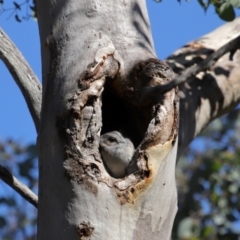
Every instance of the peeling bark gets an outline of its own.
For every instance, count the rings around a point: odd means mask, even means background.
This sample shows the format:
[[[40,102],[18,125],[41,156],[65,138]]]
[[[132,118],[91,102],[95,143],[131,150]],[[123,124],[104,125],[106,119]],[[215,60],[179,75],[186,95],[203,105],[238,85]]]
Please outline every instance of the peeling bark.
[[[169,239],[176,210],[176,191],[174,171],[177,147],[178,117],[178,100],[176,88],[148,102],[141,102],[141,92],[145,87],[159,85],[171,80],[174,75],[170,68],[161,61],[157,60],[152,41],[148,18],[144,1],[113,2],[109,1],[80,1],[72,0],[64,3],[44,0],[38,2],[38,13],[41,39],[43,63],[43,103],[40,135],[39,139],[40,159],[40,181],[39,200],[38,239],[74,239],[78,237],[88,239]],[[125,177],[118,179],[111,177],[104,167],[99,151],[99,135],[113,130],[124,132],[134,143],[136,150]],[[51,218],[46,218],[47,211]],[[154,207],[158,202],[159,208]],[[47,196],[51,191],[51,197]]]
[[[93,63],[89,64],[88,69],[81,74],[78,83],[79,90],[68,100],[69,106],[66,116],[62,117],[64,129],[59,129],[60,132],[65,132],[62,141],[66,140],[65,151],[65,158],[64,166],[69,177],[80,184],[84,184],[86,189],[91,192],[96,196],[98,195],[98,183],[101,182],[105,183],[114,190],[116,187],[117,196],[121,204],[129,203],[133,204],[154,181],[158,172],[160,165],[160,161],[152,162],[151,154],[161,153],[163,159],[175,142],[178,130],[178,110],[177,93],[175,89],[159,97],[152,102],[144,106],[145,110],[140,120],[136,111],[142,111],[142,105],[139,105],[139,94],[145,86],[153,86],[170,81],[174,74],[166,64],[156,59],[150,59],[145,62],[141,62],[136,65],[130,73],[127,79],[121,78],[120,64],[114,57],[114,50],[110,53],[106,54],[106,49],[101,49],[97,52],[98,59]],[[110,177],[104,168],[98,149],[99,147],[99,139],[101,128],[101,96],[104,84],[106,80],[111,82],[115,90],[119,92],[121,97],[127,99],[128,105],[132,104],[138,108],[135,112],[135,116],[138,121],[138,125],[143,127],[137,129],[143,132],[144,124],[147,128],[143,141],[138,147],[134,157],[128,168],[128,174],[131,174],[123,180],[114,179]],[[99,52],[103,54],[101,57]]]
[[[49,0],[42,0],[37,2],[43,64],[43,103],[41,125],[39,140],[40,165],[39,215],[38,220],[38,239],[137,239],[169,239],[177,207],[177,199],[175,181],[175,164],[178,147],[178,90],[174,89],[164,94],[144,102],[141,98],[142,92],[148,88],[169,82],[175,75],[167,64],[156,59],[145,3],[143,0],[121,1],[83,1],[71,0],[63,3]],[[180,88],[180,108],[182,112],[180,120],[180,152],[204,127],[208,122],[234,105],[238,102],[238,95],[229,90],[235,97],[225,96],[228,77],[223,80],[212,76],[217,75],[216,68],[214,74],[205,73],[206,79],[196,76],[199,80]],[[118,179],[111,177],[105,169],[98,149],[100,135],[113,130],[120,131],[133,141],[136,151],[128,167],[126,177]],[[207,55],[215,50],[207,45],[207,40],[202,38],[201,43],[192,44],[167,60],[176,73],[179,66],[191,64],[188,51],[186,56],[184,50],[194,49],[192,58],[198,53]]]
[[[145,3],[143,0],[122,1],[83,1],[71,0],[63,3],[52,0],[38,0],[39,29],[40,29],[43,72],[43,103],[41,124],[39,130],[41,88],[34,75],[12,45],[13,53],[17,53],[20,60],[26,68],[24,73],[7,55],[5,47],[0,48],[0,55],[13,74],[25,97],[39,134],[40,178],[38,232],[38,239],[129,239],[146,240],[170,239],[171,231],[177,208],[177,200],[175,180],[175,169],[176,159],[195,136],[203,130],[209,122],[234,108],[240,102],[240,56],[239,50],[225,55],[211,68],[196,75],[192,81],[184,84],[163,94],[148,95],[151,89],[158,89],[166,85],[182,70],[205,59],[227,42],[239,36],[240,18],[188,44],[168,58],[166,63],[156,59]],[[120,131],[134,142],[136,150],[123,178],[113,178],[105,168],[99,152],[99,135],[113,130]],[[37,198],[8,173],[3,171],[5,181],[37,206]],[[30,73],[31,83],[26,82],[27,73]],[[2,32],[2,38],[7,40],[5,46],[11,45]],[[180,104],[180,128],[178,131],[179,113]]]

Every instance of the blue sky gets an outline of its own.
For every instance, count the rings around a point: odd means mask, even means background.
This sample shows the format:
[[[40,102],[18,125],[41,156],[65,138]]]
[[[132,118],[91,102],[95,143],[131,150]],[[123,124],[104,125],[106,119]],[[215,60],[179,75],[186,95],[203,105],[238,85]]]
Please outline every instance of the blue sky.
[[[197,38],[223,24],[224,23],[215,12],[212,7],[205,13],[199,5],[197,1],[193,0],[189,2],[184,1],[180,4],[175,0],[165,0],[161,3],[156,3],[152,0],[147,0],[153,35],[156,50],[159,58],[163,59],[169,55],[175,50],[189,41]],[[17,86],[6,68],[2,62],[0,62],[0,139],[12,138],[24,143],[30,143],[36,141],[36,132],[25,102]],[[37,22],[30,20],[25,22],[19,23],[15,21],[14,17],[7,19],[10,13],[6,12],[0,16],[0,26],[9,36],[20,50],[40,80],[41,78],[41,70],[40,49]]]

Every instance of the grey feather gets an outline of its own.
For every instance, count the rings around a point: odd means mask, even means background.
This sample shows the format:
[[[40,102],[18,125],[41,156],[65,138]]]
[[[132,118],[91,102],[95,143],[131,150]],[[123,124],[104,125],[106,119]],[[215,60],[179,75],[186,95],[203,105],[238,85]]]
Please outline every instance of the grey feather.
[[[131,160],[135,150],[133,144],[128,138],[124,138],[121,133],[117,131],[113,131],[102,135],[100,139],[100,151],[105,165],[106,165],[108,172],[109,170],[110,175],[116,178],[121,178],[125,176],[126,174],[126,169],[128,165]]]

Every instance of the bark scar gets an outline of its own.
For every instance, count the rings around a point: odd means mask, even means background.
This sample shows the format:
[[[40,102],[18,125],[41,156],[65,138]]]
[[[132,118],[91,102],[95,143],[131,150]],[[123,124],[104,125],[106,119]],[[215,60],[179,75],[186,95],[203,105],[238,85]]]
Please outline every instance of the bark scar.
[[[101,107],[102,107],[101,96],[106,79],[110,80],[115,78],[119,71],[119,63],[113,56],[116,49],[110,46],[99,49],[96,54],[93,63],[88,65],[87,69],[80,74],[80,76],[77,80],[77,91],[68,99],[67,112],[65,116],[60,118],[63,119],[63,124],[57,124],[64,127],[64,134],[63,139],[65,142],[65,156],[64,167],[70,180],[73,180],[79,184],[83,184],[86,190],[91,191],[96,197],[98,193],[98,182],[104,182],[109,186],[113,186],[111,177],[108,175],[103,165],[99,152],[99,141],[102,124]]]
[[[80,223],[77,227],[77,231],[80,238],[80,240],[85,240],[90,239],[90,238],[93,233],[94,229],[95,228],[91,226],[89,222],[85,223],[87,222],[84,222]]]

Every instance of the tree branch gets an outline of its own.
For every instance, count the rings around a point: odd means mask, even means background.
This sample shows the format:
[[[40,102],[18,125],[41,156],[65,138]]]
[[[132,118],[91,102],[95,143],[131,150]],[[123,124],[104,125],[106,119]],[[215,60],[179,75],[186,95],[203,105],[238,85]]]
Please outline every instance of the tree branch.
[[[144,101],[148,102],[149,100],[154,98],[154,96],[158,96],[161,94],[163,94],[177,86],[187,81],[189,82],[194,79],[194,78],[199,72],[204,71],[212,67],[222,56],[228,52],[232,52],[230,53],[236,52],[237,49],[239,49],[240,43],[240,34],[239,36],[230,41],[224,45],[215,52],[209,56],[204,60],[203,61],[192,66],[183,71],[180,75],[176,77],[172,80],[164,84],[153,87],[148,87],[144,89],[143,94],[141,97],[142,101]],[[232,53],[230,56],[231,57]]]
[[[188,145],[212,120],[225,114],[236,107],[240,101],[240,51],[238,50],[234,55],[233,59],[230,60],[231,53],[223,55],[211,68],[206,71],[202,71],[198,74],[194,76],[192,82],[186,82],[179,86],[180,106],[180,120],[178,156]],[[233,21],[225,24],[212,32],[205,35],[198,39],[187,44],[172,54],[167,60],[167,62],[171,67],[175,73],[184,72],[182,71],[197,63],[198,64],[209,58],[213,52],[217,52],[221,48],[233,40],[239,39],[240,18],[237,18]]]
[[[42,96],[42,89],[41,85],[39,81],[26,61],[20,52],[17,48],[8,37],[0,27],[0,59],[3,61],[19,87],[24,97],[31,115],[35,125],[37,132],[39,128],[40,116]]]
[[[0,165],[0,178],[7,184],[17,192],[30,203],[36,207],[37,209],[38,205],[38,198],[27,186],[22,183],[16,178],[4,167]]]

